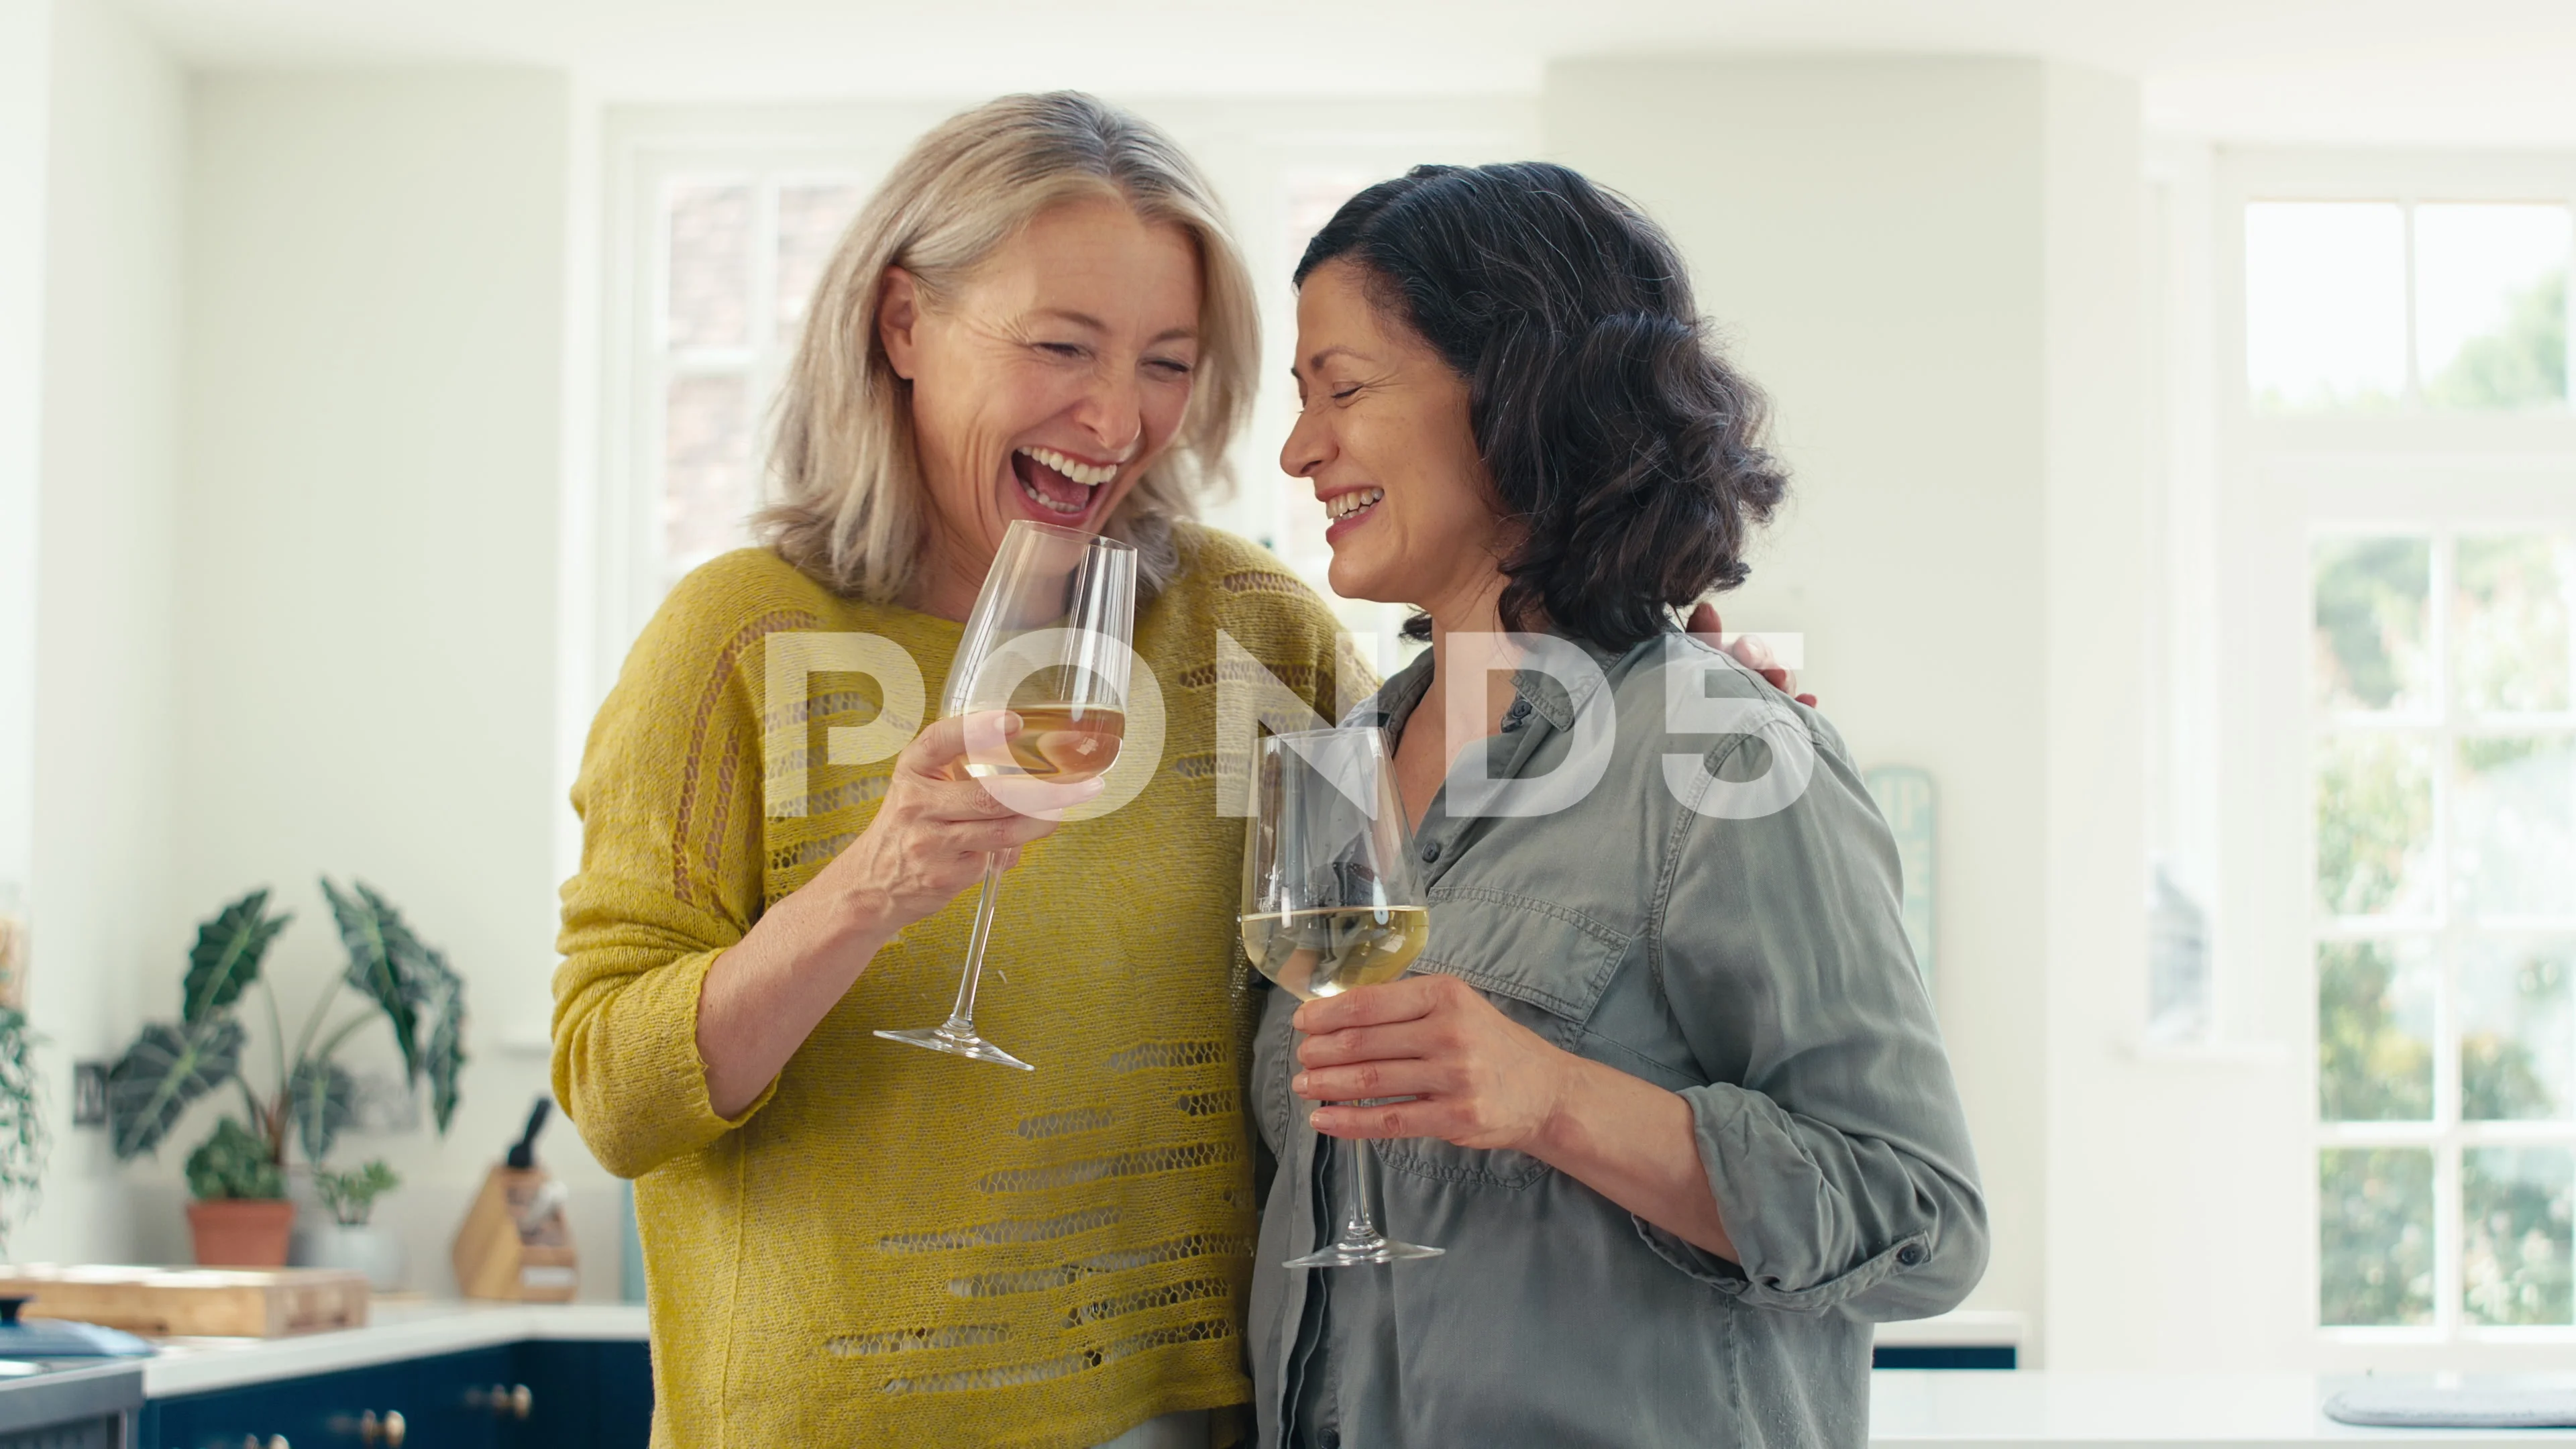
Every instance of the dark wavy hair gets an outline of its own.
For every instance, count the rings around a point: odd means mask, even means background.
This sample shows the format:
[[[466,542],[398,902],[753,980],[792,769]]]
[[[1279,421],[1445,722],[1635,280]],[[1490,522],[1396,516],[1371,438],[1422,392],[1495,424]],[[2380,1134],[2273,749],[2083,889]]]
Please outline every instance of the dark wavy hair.
[[[1507,559],[1499,612],[1507,629],[1553,631],[1620,651],[1656,634],[1702,594],[1742,584],[1749,530],[1767,521],[1787,490],[1785,470],[1762,445],[1767,406],[1762,393],[1721,359],[1696,311],[1683,263],[1666,233],[1623,199],[1558,164],[1517,163],[1476,167],[1421,166],[1355,195],[1310,242],[1294,274],[1299,286],[1321,265],[1346,258],[1364,270],[1366,296],[1429,343],[1468,384],[1473,439],[1504,514],[1523,524],[1523,539]],[[1405,632],[1427,638],[1428,619],[1416,615]]]

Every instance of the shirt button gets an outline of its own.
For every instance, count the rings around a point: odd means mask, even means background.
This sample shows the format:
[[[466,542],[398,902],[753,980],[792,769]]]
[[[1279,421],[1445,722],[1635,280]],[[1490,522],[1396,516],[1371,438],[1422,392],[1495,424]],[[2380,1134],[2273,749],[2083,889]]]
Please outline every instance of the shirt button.
[[[1909,1267],[1918,1266],[1926,1260],[1927,1253],[1921,1244],[1907,1244],[1897,1253],[1897,1261],[1902,1265]]]
[[[1420,849],[1421,860],[1426,863],[1435,863],[1443,850],[1441,846],[1437,841],[1429,841],[1423,843]]]

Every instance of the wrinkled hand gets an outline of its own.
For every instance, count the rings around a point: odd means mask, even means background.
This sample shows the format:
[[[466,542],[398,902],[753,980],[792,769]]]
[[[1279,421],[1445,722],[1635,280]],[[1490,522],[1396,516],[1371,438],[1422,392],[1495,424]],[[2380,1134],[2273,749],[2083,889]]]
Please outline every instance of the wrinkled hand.
[[[1057,821],[1023,814],[995,799],[982,783],[963,777],[967,716],[936,720],[898,755],[884,800],[869,826],[839,854],[824,871],[831,887],[867,903],[885,930],[900,930],[938,910],[981,877],[988,853],[1006,870],[1017,863],[1020,847],[1052,833]],[[1104,786],[1099,779],[1055,789],[1056,799],[1067,803],[1096,796]],[[999,723],[1004,737],[1020,731],[1019,717],[1007,714]]]
[[[1794,672],[1780,666],[1766,642],[1757,636],[1743,635],[1730,644],[1722,643],[1722,622],[1712,604],[1702,600],[1694,609],[1686,626],[1690,634],[1705,637],[1759,674],[1775,688],[1792,695],[1799,703],[1812,707],[1817,705],[1816,695],[1797,692]]]
[[[1571,1057],[1500,1012],[1476,990],[1452,975],[1425,974],[1303,1003],[1293,1025],[1310,1035],[1298,1051],[1302,1069],[1290,1084],[1297,1096],[1324,1102],[1407,1096],[1414,1101],[1372,1106],[1321,1106],[1311,1117],[1319,1133],[1348,1138],[1435,1137],[1463,1147],[1529,1149],[1550,1126],[1563,1105]]]

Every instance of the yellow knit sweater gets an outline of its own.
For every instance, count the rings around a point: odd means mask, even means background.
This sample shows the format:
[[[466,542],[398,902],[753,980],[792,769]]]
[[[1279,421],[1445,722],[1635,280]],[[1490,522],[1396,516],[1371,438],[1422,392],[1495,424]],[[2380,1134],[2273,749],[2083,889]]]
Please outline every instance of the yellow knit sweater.
[[[1158,1414],[1247,1402],[1240,1329],[1256,1212],[1239,1086],[1253,1015],[1235,934],[1242,828],[1213,798],[1218,629],[1326,715],[1347,672],[1328,610],[1265,552],[1225,534],[1182,529],[1183,575],[1138,613],[1136,652],[1158,677],[1169,718],[1160,766],[1133,803],[1032,845],[1003,883],[976,1020],[985,1035],[1039,1066],[1029,1074],[877,1040],[874,1028],[935,1025],[947,1013],[975,903],[972,889],[885,948],[756,1104],[732,1122],[714,1115],[694,1039],[699,988],[711,961],[870,822],[892,765],[828,766],[825,730],[874,719],[882,696],[867,675],[816,673],[786,714],[769,710],[763,639],[781,631],[855,631],[895,640],[918,662],[933,710],[962,630],[954,622],[836,597],[769,552],[746,549],[711,562],[678,585],[640,639],[593,727],[573,799],[586,827],[581,872],[565,886],[552,1056],[555,1093],[602,1163],[633,1178],[650,1291],[657,1445],[1094,1445]],[[763,786],[809,753],[805,815],[767,814]]]

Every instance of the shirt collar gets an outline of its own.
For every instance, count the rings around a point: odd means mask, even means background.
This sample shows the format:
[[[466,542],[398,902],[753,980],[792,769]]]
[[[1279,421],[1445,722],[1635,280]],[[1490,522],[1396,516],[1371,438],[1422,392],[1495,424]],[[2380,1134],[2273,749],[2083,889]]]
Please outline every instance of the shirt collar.
[[[1601,671],[1589,677],[1571,692],[1553,676],[1534,669],[1516,670],[1511,678],[1515,695],[1557,730],[1570,729],[1576,715],[1601,688],[1609,672],[1629,651],[1613,652],[1585,639],[1570,639]],[[1398,732],[1428,692],[1432,681],[1433,656],[1427,648],[1343,719],[1344,726],[1383,728]]]

